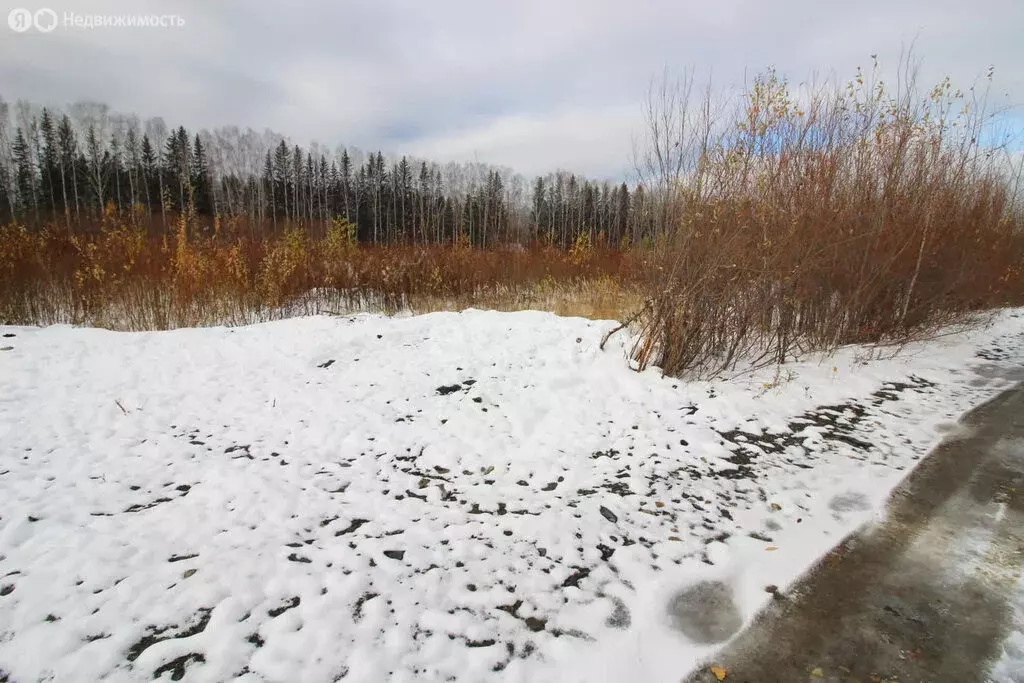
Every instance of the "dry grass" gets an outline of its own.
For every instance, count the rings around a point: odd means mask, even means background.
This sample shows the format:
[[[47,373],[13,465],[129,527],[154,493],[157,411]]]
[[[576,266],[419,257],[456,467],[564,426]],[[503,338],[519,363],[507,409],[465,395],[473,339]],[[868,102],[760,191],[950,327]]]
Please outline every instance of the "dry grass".
[[[618,319],[640,304],[640,258],[587,245],[569,252],[548,248],[479,250],[467,247],[355,246],[347,226],[339,223],[319,241],[298,230],[275,238],[255,239],[225,231],[209,237],[190,237],[186,219],[181,218],[176,235],[157,239],[121,220],[111,211],[100,228],[74,237],[58,230],[31,232],[16,224],[0,228],[0,320],[21,324],[71,323],[129,330],[142,330],[218,324],[243,324],[300,314],[456,310],[473,307],[513,310],[534,308],[563,314]]]

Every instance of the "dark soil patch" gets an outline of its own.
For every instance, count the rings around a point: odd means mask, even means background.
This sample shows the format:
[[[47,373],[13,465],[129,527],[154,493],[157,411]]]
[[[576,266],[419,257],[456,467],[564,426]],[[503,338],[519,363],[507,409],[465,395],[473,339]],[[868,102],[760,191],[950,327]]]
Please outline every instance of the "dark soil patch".
[[[168,558],[168,562],[173,563],[195,558],[200,555],[196,552],[195,554],[181,555],[173,555]]]
[[[129,513],[150,509],[160,504],[173,501],[173,498],[161,497],[149,503],[143,504],[134,504],[123,511]]]
[[[758,434],[736,429],[719,432],[720,436],[735,447],[734,454],[724,460],[737,467],[717,472],[713,476],[728,479],[755,479],[757,475],[752,466],[761,454],[780,454],[791,448],[798,448],[806,453],[810,450],[805,445],[806,436],[800,434],[809,427],[818,428],[825,443],[844,443],[859,453],[870,452],[875,447],[870,443],[858,437],[854,434],[868,415],[870,409],[857,401],[842,404],[821,406],[798,416],[788,422],[786,431],[778,433],[762,432]],[[936,386],[933,382],[912,375],[907,382],[884,382],[881,388],[868,397],[869,407],[879,407],[885,403],[898,400],[903,393],[909,391],[921,393]]]
[[[191,653],[175,658],[155,669],[153,675],[154,680],[160,678],[164,673],[171,672],[171,680],[175,681],[179,681],[184,678],[188,665],[194,663],[205,663],[206,659],[204,655],[199,653]]]
[[[591,572],[591,568],[578,568],[572,574],[563,581],[562,587],[574,587],[578,588],[580,580],[586,578]]]
[[[379,596],[379,593],[370,593],[368,592],[359,597],[353,607],[353,620],[357,622],[362,619],[362,610],[365,603]]]
[[[158,627],[150,625],[147,629],[147,634],[129,648],[126,659],[130,662],[135,661],[146,649],[155,644],[166,640],[187,638],[204,632],[209,622],[212,608],[200,608],[194,616],[195,624],[182,630],[173,632],[171,630],[181,628],[176,625]],[[184,671],[182,668],[182,676]]]
[[[496,644],[496,641],[493,639],[487,639],[478,641],[474,640],[466,639],[465,643],[467,647],[472,648],[477,648],[490,647]]]
[[[347,534],[355,531],[359,529],[362,525],[366,524],[370,520],[360,519],[354,519],[346,528],[339,531],[335,533],[335,536],[339,536]]]
[[[294,596],[282,605],[279,607],[268,610],[268,615],[272,618],[276,618],[285,612],[298,606],[302,602],[298,596]]]

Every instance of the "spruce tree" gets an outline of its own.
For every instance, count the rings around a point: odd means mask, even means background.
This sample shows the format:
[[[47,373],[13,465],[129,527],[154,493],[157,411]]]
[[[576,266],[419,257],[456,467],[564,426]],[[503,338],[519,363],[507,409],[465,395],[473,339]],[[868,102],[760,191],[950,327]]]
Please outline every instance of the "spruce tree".
[[[199,135],[197,133],[194,138],[193,149],[191,156],[190,178],[193,196],[193,202],[197,215],[208,216],[213,215],[212,193],[207,156]]]
[[[274,168],[270,151],[267,150],[264,161],[262,182],[266,196],[266,202],[269,206],[274,228],[276,233],[277,219],[277,207],[274,176]]]
[[[28,143],[21,127],[16,130],[15,138],[11,148],[15,172],[16,205],[19,216],[24,219],[37,208],[36,199],[35,172]],[[38,222],[38,214],[34,215]]]
[[[48,110],[44,108],[41,115],[40,124],[40,130],[42,141],[40,148],[40,162],[41,196],[46,201],[52,217],[57,215],[57,200],[61,196],[59,187],[58,148],[56,132],[53,120]]]
[[[156,169],[158,160],[148,135],[144,135],[142,139],[141,148],[141,183],[147,208],[152,212],[154,205],[153,199],[159,192],[159,188],[154,184],[157,182],[156,175]]]
[[[289,208],[289,194],[290,186],[289,179],[291,175],[289,167],[289,153],[287,143],[282,139],[276,149],[274,163],[275,185],[276,185],[275,192],[278,192],[278,206],[282,207],[283,211],[283,216],[286,221],[290,219]]]
[[[347,220],[352,221],[352,213],[350,206],[352,187],[352,173],[351,160],[347,151],[343,149],[340,163],[341,165],[339,170],[340,178],[340,188],[343,211]]]

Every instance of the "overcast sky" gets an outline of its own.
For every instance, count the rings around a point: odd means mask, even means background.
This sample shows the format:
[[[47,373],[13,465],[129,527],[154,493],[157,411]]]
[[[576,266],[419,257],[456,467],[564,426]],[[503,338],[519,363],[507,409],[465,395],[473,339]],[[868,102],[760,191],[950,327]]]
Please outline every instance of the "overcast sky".
[[[776,0],[393,0],[285,2],[281,0],[58,0],[38,2],[2,0],[3,16],[16,7],[105,15],[177,14],[185,21],[181,28],[58,29],[47,34],[0,29],[0,94],[9,101],[21,98],[59,106],[80,99],[100,100],[122,112],[164,117],[169,125],[271,128],[299,143],[343,144],[438,160],[475,160],[509,166],[528,174],[562,168],[599,177],[620,177],[629,167],[632,134],[639,126],[641,101],[650,78],[665,67],[712,70],[715,82],[728,87],[770,64],[797,81],[814,72],[847,75],[877,52],[883,63],[894,64],[902,48],[914,42],[928,79],[947,73],[968,86],[994,64],[999,103],[1024,103],[1024,0]]]

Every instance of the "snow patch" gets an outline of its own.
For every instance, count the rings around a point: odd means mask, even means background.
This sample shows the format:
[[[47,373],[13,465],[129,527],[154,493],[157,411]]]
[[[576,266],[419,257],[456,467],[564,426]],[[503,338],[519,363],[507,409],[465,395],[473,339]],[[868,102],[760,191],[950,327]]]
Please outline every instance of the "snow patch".
[[[303,318],[244,327],[129,334],[58,326],[41,329],[4,327],[10,347],[0,363],[0,669],[12,679],[140,681],[165,676],[188,681],[676,680],[719,648],[764,605],[845,535],[876,517],[890,492],[964,411],[1011,385],[1020,365],[1024,317],[1007,311],[990,328],[913,346],[902,356],[865,363],[861,348],[788,365],[787,382],[777,383],[771,369],[733,381],[685,382],[627,368],[623,338],[598,349],[603,335],[617,324],[543,314],[469,311],[396,318],[369,315]],[[671,606],[698,593],[722,607],[711,638],[688,637]]]

